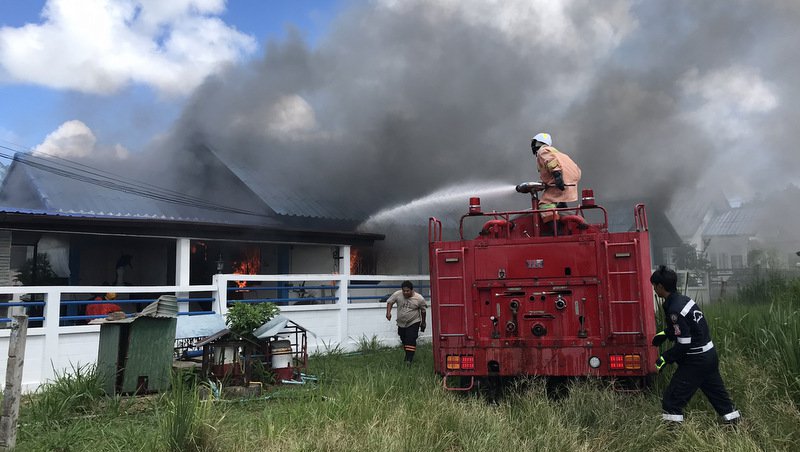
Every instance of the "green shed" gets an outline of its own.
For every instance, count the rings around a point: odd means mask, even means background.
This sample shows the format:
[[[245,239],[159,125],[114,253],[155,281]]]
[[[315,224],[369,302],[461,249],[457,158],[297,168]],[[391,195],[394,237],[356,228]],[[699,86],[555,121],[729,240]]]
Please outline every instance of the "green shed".
[[[162,295],[158,300],[152,303],[136,316],[119,320],[104,320],[101,324],[97,369],[103,382],[104,391],[109,394],[121,394],[157,392],[168,389],[173,356],[177,318],[177,298],[172,295]]]

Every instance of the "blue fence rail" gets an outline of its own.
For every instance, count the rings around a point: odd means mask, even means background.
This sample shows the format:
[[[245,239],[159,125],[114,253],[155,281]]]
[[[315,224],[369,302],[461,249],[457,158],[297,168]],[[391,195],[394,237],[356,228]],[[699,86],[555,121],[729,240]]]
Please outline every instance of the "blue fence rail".
[[[330,285],[282,285],[260,286],[228,287],[228,303],[236,302],[251,303],[257,303],[270,302],[280,306],[333,304],[337,302],[339,297],[335,295],[340,286],[332,284]],[[401,284],[350,284],[349,289],[350,293],[357,291],[376,291],[385,290],[386,293],[365,295],[348,295],[348,303],[370,301],[379,301],[386,296],[401,288]],[[256,293],[261,291],[277,291],[277,296],[251,297],[252,296],[238,298],[235,296],[252,292]],[[415,284],[415,290],[428,300],[430,299],[430,284]],[[288,296],[290,292],[295,292],[298,296]],[[324,295],[327,291],[332,295]]]
[[[187,293],[195,293],[198,297],[179,297],[180,316],[191,316],[211,314],[224,314],[230,304],[237,302],[250,303],[270,302],[280,306],[323,305],[334,305],[338,303],[342,280],[323,280],[318,277],[310,280],[294,279],[248,281],[246,287],[237,287],[236,281],[232,279],[215,286],[192,286]],[[0,302],[0,308],[22,307],[26,308],[31,328],[44,326],[48,315],[57,314],[56,326],[68,326],[87,325],[92,319],[105,319],[106,315],[87,315],[87,307],[102,304],[115,304],[123,308],[126,317],[133,317],[147,305],[157,300],[157,293],[171,293],[167,286],[147,288],[90,286],[79,287],[58,287],[56,301],[57,307],[48,306],[45,287],[29,288],[30,292],[21,293],[22,287],[15,288],[18,297],[22,294],[22,301]],[[379,301],[401,287],[401,281],[394,278],[383,282],[375,277],[366,277],[365,280],[349,280],[347,304],[365,304]],[[427,280],[413,279],[415,290],[430,301],[430,285]],[[12,322],[11,313],[6,314],[7,310],[0,310],[0,329]],[[100,292],[105,293],[116,292],[119,297],[112,300],[95,298]],[[220,307],[218,298],[219,290],[224,290],[226,305]],[[284,275],[290,278],[296,275]]]

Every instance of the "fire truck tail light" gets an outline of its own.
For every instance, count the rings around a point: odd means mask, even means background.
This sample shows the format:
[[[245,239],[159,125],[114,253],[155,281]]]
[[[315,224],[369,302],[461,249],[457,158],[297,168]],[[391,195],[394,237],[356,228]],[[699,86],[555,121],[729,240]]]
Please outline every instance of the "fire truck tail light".
[[[457,370],[461,368],[460,363],[460,356],[456,355],[447,355],[446,360],[446,366],[448,370]]]
[[[467,370],[474,370],[474,356],[471,355],[461,356],[461,365],[462,369]]]
[[[474,370],[475,366],[474,355],[446,355],[446,368],[449,370]]]
[[[625,369],[637,370],[641,369],[641,356],[638,354],[628,354],[624,355],[624,359]]]
[[[637,370],[641,369],[641,354],[627,354],[623,355],[610,355],[609,360],[611,370],[621,370],[625,369],[630,370]]]
[[[610,355],[609,360],[611,370],[624,369],[624,359],[623,355]]]

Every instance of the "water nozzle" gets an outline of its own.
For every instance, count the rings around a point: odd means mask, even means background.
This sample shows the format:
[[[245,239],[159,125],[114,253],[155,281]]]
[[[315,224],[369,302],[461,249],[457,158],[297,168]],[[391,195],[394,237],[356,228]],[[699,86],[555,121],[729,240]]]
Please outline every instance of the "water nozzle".
[[[544,183],[540,182],[525,182],[516,186],[516,191],[520,193],[530,193],[544,190],[546,187]]]

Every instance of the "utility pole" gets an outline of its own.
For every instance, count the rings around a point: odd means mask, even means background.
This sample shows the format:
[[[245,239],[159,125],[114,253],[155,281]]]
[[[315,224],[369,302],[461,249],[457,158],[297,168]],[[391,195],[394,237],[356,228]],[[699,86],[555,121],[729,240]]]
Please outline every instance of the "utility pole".
[[[9,340],[6,380],[2,404],[2,416],[0,420],[0,452],[5,452],[13,450],[16,444],[17,424],[21,395],[21,388],[28,322],[28,315],[13,315]]]

